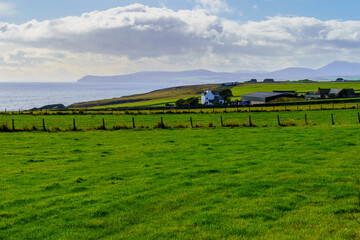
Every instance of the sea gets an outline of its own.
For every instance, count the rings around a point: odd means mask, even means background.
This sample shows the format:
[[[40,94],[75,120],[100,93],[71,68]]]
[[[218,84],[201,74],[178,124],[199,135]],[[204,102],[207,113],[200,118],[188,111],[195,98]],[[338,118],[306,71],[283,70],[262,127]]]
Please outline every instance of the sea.
[[[66,106],[75,103],[94,100],[108,99],[131,95],[135,94],[146,93],[151,91],[170,87],[197,84],[197,82],[190,82],[170,81],[156,82],[158,83],[130,82],[126,83],[122,82],[118,83],[94,83],[64,82],[48,83],[50,82],[32,82],[14,83],[4,82],[0,83],[0,111],[10,111],[27,110],[36,107],[38,108],[46,105],[55,104],[63,104]]]

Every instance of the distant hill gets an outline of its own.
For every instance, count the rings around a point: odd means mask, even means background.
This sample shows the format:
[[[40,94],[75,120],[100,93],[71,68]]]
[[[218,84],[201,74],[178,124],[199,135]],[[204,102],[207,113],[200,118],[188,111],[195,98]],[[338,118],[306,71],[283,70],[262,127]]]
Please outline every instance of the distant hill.
[[[316,70],[316,71],[318,75],[327,76],[333,76],[337,77],[348,76],[360,76],[360,63],[354,63],[342,61],[336,61]]]
[[[292,78],[302,79],[310,77],[314,77],[317,76],[317,71],[312,69],[304,68],[288,68],[281,70],[272,72],[268,75],[271,76],[273,78],[287,78],[294,79]]]
[[[260,81],[265,78],[273,78],[278,81],[287,80],[296,80],[310,78],[317,80],[322,78],[353,77],[360,76],[360,63],[354,63],[342,61],[336,61],[318,69],[300,68],[296,67],[288,68],[272,72],[268,72],[259,70],[255,71],[220,72],[215,72],[201,69],[196,70],[172,72],[164,71],[156,71],[140,72],[126,75],[106,76],[86,76],[77,81],[80,82],[93,82],[114,83],[124,81],[168,81],[176,83],[182,81],[188,84],[192,83],[209,83],[232,82],[238,82],[247,81],[253,78],[257,78]]]
[[[232,73],[222,73],[214,72],[206,70],[190,70],[192,71],[169,72],[165,71],[141,72],[130,74],[125,75],[107,76],[85,76],[77,82],[108,82],[129,81],[133,80],[140,81],[144,81],[167,80],[191,80],[195,79],[202,80],[220,80],[229,78],[230,80],[234,77]]]

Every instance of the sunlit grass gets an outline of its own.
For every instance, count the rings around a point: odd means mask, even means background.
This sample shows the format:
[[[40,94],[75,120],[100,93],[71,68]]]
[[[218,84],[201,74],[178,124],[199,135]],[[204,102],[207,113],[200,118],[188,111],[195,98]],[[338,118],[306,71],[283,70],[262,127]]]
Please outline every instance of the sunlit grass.
[[[1,168],[0,181],[0,239],[224,239],[357,239],[359,226],[352,216],[358,217],[357,199],[353,177],[359,175],[360,165],[357,155],[360,149],[360,142],[356,136],[360,134],[359,126],[342,125],[338,126],[309,126],[261,128],[216,128],[109,131],[91,131],[48,133],[0,133]]]

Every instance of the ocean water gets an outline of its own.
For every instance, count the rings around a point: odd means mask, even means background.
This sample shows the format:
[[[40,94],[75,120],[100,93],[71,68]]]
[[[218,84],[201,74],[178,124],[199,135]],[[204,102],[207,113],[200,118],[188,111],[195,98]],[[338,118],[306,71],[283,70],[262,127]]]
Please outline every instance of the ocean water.
[[[114,84],[94,83],[0,83],[0,111],[8,111],[27,110],[36,107],[52,104],[63,104],[67,106],[73,103],[95,100],[114,98],[133,94],[144,93],[155,90],[170,87],[183,85],[187,85],[189,83],[181,82],[139,83],[129,82],[131,83],[118,83]]]

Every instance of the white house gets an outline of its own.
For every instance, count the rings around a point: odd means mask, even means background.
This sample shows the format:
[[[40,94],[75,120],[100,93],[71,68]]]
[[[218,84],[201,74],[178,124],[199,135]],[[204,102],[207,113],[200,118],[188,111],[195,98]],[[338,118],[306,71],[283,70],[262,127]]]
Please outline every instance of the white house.
[[[219,95],[214,94],[211,90],[206,90],[202,93],[201,98],[201,104],[206,105],[212,105],[216,103],[222,103],[223,105],[224,101],[223,98]]]

